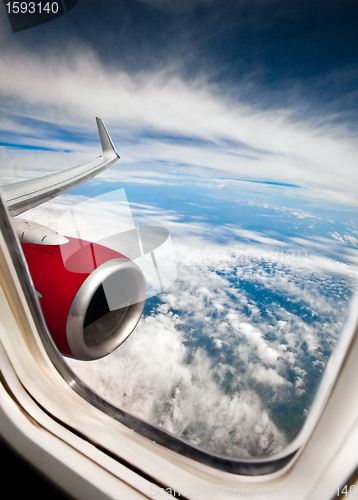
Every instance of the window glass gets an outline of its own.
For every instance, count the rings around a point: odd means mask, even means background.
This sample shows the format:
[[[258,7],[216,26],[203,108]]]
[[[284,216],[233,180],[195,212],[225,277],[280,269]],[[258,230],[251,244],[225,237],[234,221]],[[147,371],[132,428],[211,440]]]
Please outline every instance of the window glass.
[[[70,287],[82,287],[84,281],[65,273],[90,275],[107,260],[93,242],[116,252],[139,268],[147,286],[144,294],[132,275],[112,281],[112,274],[95,274],[90,283],[94,313],[83,315],[85,335],[79,344],[67,336],[65,353],[86,353],[88,360],[65,358],[69,366],[89,387],[112,404],[204,450],[231,458],[265,457],[283,450],[301,431],[342,327],[357,284],[358,240],[356,118],[349,85],[353,56],[324,58],[322,46],[313,60],[305,26],[312,26],[311,12],[300,10],[302,25],[282,9],[283,26],[296,25],[299,58],[274,20],[268,25],[266,7],[247,18],[251,35],[239,29],[245,13],[230,2],[210,2],[197,11],[187,5],[179,10],[164,2],[111,2],[99,12],[81,2],[59,19],[15,35],[7,24],[3,37],[6,49],[0,55],[2,91],[1,185],[37,178],[92,160],[102,153],[94,116],[102,116],[121,159],[93,179],[13,219],[14,226],[36,222],[58,233],[62,239],[46,247],[41,240],[23,249],[33,277],[43,269],[46,294],[34,284],[51,331],[68,318],[44,310],[46,300],[58,307],[57,292],[70,308],[74,299],[66,294]],[[143,302],[133,333],[128,330],[120,347],[98,359],[89,359],[98,347],[95,327],[101,319],[100,340],[113,345],[114,325],[128,316],[129,306]],[[354,34],[356,29],[327,7],[325,23],[339,18],[335,26],[346,26],[342,32]],[[96,266],[88,268],[86,259],[71,257],[86,246]],[[46,260],[58,243],[61,247],[58,268]],[[42,258],[29,257],[32,245],[41,245]],[[240,33],[248,43],[230,39],[220,33]],[[234,45],[250,52],[232,60]],[[338,86],[337,73],[345,63],[345,81]],[[213,23],[217,39],[207,37],[207,23]],[[70,311],[73,319],[82,303],[79,299]],[[267,30],[255,36],[253,26],[266,26]],[[189,33],[188,50],[182,48],[184,33]],[[322,74],[314,73],[317,59],[322,62]],[[110,23],[125,14],[127,24]],[[247,61],[256,60],[255,72]]]
[[[156,225],[167,228],[171,233],[177,268],[177,278],[174,283],[147,300],[142,319],[135,331],[122,347],[106,358],[88,363],[78,361],[70,362],[73,370],[101,395],[119,407],[212,452],[237,458],[270,454],[281,449],[296,436],[304,421],[337,338],[356,284],[357,270],[353,264],[356,258],[357,214],[351,209],[339,210],[330,203],[302,200],[299,188],[236,181],[231,179],[199,178],[177,172],[180,181],[160,184],[158,172],[155,185],[147,184],[147,190],[130,182],[126,190],[133,198],[131,206],[134,219],[139,226]]]
[[[150,252],[140,259],[133,257],[146,273],[148,296],[141,320],[131,336],[113,353],[96,361],[68,360],[70,367],[96,392],[111,403],[208,451],[235,458],[269,455],[280,450],[294,438],[302,427],[330,355],[335,345],[356,284],[357,213],[355,209],[309,196],[296,186],[251,182],[208,175],[193,175],[184,167],[176,168],[170,176],[164,169],[152,167],[146,171],[136,170],[133,176],[129,173],[124,160],[77,190],[27,212],[27,218],[49,226],[67,236],[78,236],[102,243],[112,235],[121,235],[119,251],[128,243],[127,238],[133,228],[166,228],[171,241],[169,250],[158,240],[153,246],[162,284],[151,263]]]

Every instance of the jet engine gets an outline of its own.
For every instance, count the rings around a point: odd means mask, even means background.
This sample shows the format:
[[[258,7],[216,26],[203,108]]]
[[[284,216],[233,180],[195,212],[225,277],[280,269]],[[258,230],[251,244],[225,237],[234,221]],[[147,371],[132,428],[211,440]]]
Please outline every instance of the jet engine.
[[[35,288],[37,292],[44,317],[50,333],[60,352],[66,356],[81,360],[94,360],[108,355],[127,339],[138,323],[145,305],[146,293],[146,283],[143,273],[137,265],[125,256],[104,246],[79,239],[66,237],[65,243],[55,244],[44,244],[21,242],[22,247]]]

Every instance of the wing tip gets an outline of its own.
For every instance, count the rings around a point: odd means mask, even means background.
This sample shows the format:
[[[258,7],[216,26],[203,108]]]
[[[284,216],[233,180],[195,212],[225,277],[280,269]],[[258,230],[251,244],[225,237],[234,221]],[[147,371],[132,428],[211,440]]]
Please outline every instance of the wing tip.
[[[118,158],[120,158],[116,150],[108,132],[104,124],[102,119],[96,116],[96,120],[102,147],[103,155],[108,158],[109,157],[113,157],[114,155]]]

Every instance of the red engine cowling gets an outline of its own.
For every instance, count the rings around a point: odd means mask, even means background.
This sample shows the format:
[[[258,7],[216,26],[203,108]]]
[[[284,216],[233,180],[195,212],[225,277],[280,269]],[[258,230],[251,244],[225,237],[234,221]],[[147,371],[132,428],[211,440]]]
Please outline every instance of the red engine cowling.
[[[98,244],[67,237],[68,242],[61,245],[43,245],[31,243],[21,243],[35,288],[39,295],[42,311],[51,336],[61,353],[66,356],[82,360],[95,360],[107,355],[123,343],[137,325],[144,307],[146,294],[146,282],[143,274],[137,265],[120,253]]]

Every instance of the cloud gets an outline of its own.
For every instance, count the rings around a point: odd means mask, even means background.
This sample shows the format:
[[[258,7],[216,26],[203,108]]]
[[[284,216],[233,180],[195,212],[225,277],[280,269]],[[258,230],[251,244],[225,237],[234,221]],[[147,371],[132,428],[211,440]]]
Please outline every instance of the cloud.
[[[350,244],[355,247],[358,246],[358,239],[351,235],[346,234],[343,236],[341,236],[337,231],[333,233],[332,232],[332,237],[342,243],[346,244]]]
[[[1,129],[11,130],[15,134],[27,132],[32,141],[62,148],[73,149],[74,143],[64,137],[61,141],[37,137],[36,128],[27,126],[13,118],[18,114],[56,124],[68,131],[77,129],[92,135],[94,115],[102,116],[126,162],[148,162],[155,163],[159,160],[174,168],[181,164],[196,168],[218,169],[234,177],[296,184],[318,190],[322,196],[336,196],[348,203],[358,203],[353,187],[358,153],[355,138],[338,125],[315,126],[311,121],[297,120],[287,111],[260,111],[238,100],[234,102],[217,93],[214,86],[201,79],[189,82],[167,71],[155,72],[143,72],[134,76],[123,71],[106,67],[90,49],[80,49],[60,55],[50,52],[39,55],[9,51],[2,54],[0,61],[0,80],[6,111],[13,114],[12,118],[8,115]],[[88,154],[98,150],[93,147],[76,146]],[[127,140],[131,138],[139,138],[135,146]],[[126,141],[121,148],[121,135]],[[169,143],[165,138],[169,134],[172,138]],[[189,137],[193,142],[182,140]]]
[[[264,235],[254,231],[253,231],[234,228],[232,230],[234,234],[235,234],[241,238],[246,239],[247,239],[268,245],[273,245],[278,246],[276,245],[283,246],[287,245],[281,241],[276,240],[272,238],[268,238],[268,237]]]
[[[190,225],[180,228],[181,215],[173,211],[166,212],[155,206],[137,203],[134,208],[135,216],[142,215],[142,222],[166,223],[172,232],[178,268],[178,279],[149,309],[133,334],[121,348],[106,358],[90,363],[68,362],[90,387],[117,406],[169,431],[191,443],[213,452],[235,457],[243,457],[267,455],[282,449],[293,436],[287,430],[276,408],[289,408],[299,400],[304,408],[312,398],[331,351],[335,345],[348,303],[347,293],[353,293],[358,271],[351,266],[308,254],[306,259],[286,260],[281,252],[268,251],[259,244],[231,245],[230,240],[223,244],[215,243],[208,238],[209,226],[199,224],[186,231]]]
[[[177,316],[170,314],[160,314],[144,319],[135,335],[118,351],[105,361],[91,362],[91,367],[81,362],[71,363],[71,367],[92,387],[102,396],[121,408],[163,428],[170,432],[214,453],[236,457],[245,457],[271,453],[282,448],[285,443],[285,436],[274,425],[256,392],[247,390],[229,397],[220,387],[214,378],[215,372],[212,367],[212,361],[202,349],[197,349],[189,363],[190,350],[183,344],[182,333],[176,328],[180,321]]]

